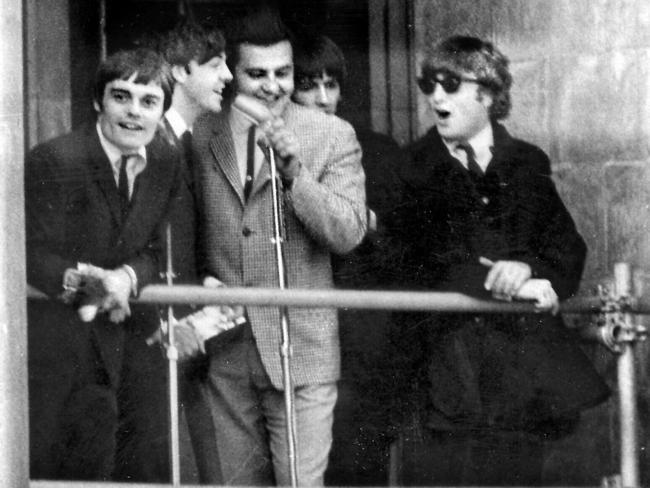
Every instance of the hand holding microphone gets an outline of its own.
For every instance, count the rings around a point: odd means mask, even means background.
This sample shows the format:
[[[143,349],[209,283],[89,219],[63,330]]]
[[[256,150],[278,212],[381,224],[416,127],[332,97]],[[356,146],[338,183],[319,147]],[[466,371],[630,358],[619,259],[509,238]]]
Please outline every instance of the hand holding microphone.
[[[233,102],[233,106],[249,118],[253,123],[257,125],[264,134],[265,141],[263,143],[276,154],[275,161],[276,166],[284,181],[291,181],[299,175],[302,166],[298,156],[300,151],[300,145],[293,131],[287,128],[283,119],[278,117],[274,117],[268,108],[261,102],[249,96],[239,94]]]

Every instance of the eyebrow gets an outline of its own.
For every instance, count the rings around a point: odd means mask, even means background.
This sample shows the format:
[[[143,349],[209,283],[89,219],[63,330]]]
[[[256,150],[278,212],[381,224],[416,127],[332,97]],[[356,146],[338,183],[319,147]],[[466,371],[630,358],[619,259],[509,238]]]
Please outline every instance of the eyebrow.
[[[110,89],[110,93],[113,94],[125,94],[131,96],[132,96],[132,94],[129,90],[121,88],[116,88],[114,87]]]
[[[270,69],[259,67],[252,66],[245,69],[246,72],[257,71],[266,73],[269,72],[276,72],[294,68],[293,67],[293,64],[286,64],[288,65],[281,66],[276,68]]]
[[[134,93],[128,89],[114,87],[110,89],[110,93],[111,95],[116,94],[123,94],[132,97],[134,96]],[[140,98],[152,98],[157,99],[157,100],[161,98],[159,94],[153,93],[144,93],[140,95],[139,94]]]

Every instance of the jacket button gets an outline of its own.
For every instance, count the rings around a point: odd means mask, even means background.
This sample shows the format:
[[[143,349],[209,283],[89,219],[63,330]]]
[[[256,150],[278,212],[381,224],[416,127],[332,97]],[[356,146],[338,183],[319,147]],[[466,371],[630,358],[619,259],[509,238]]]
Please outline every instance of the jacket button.
[[[248,237],[250,234],[251,236],[252,230],[248,227],[244,227],[242,231],[242,233],[244,237]]]

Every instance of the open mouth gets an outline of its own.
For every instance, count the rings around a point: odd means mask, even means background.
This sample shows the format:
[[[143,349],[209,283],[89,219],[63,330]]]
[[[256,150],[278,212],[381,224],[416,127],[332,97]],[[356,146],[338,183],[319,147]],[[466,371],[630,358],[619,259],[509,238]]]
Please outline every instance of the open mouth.
[[[121,122],[117,124],[122,128],[127,130],[138,131],[143,130],[143,127],[140,125],[135,123],[125,122]]]
[[[450,116],[450,112],[445,110],[436,109],[435,112],[437,116],[440,120],[444,120],[448,118]]]

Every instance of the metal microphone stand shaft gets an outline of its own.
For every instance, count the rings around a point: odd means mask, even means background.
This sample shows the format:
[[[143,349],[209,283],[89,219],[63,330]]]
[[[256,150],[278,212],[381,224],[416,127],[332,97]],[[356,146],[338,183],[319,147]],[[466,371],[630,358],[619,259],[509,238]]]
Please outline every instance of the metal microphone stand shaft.
[[[287,435],[289,468],[292,488],[297,486],[296,437],[294,390],[291,372],[291,364],[292,348],[290,340],[290,333],[287,306],[280,306],[281,341],[280,352],[282,363],[283,381],[285,405],[285,413],[287,420]],[[278,175],[275,154],[273,148],[268,147],[268,157],[270,166],[273,214],[273,242],[275,249],[280,290],[286,289],[286,270],[282,244],[285,233],[281,197],[278,185]]]
[[[176,487],[180,487],[180,459],[179,436],[179,426],[178,409],[179,405],[178,394],[178,382],[177,371],[178,351],[175,345],[174,332],[174,319],[173,306],[168,304],[167,311],[167,321],[166,334],[163,326],[162,337],[166,338],[166,353],[168,360],[169,388],[170,451],[171,471],[172,486]],[[172,254],[171,225],[169,222],[166,227],[166,268],[165,277],[168,286],[172,286],[174,276],[172,260]]]

